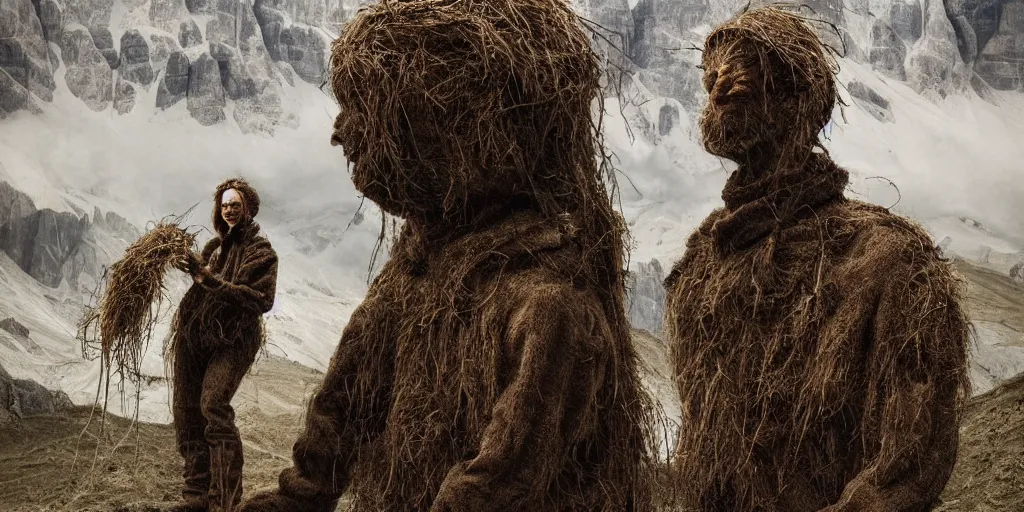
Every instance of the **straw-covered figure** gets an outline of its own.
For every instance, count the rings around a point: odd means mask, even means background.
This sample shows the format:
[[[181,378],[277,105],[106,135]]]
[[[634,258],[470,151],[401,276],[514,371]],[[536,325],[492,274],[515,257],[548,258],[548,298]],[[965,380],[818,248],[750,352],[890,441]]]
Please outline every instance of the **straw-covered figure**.
[[[964,310],[961,280],[921,227],[883,208],[844,198],[848,175],[820,147],[817,136],[829,120],[837,100],[834,63],[811,27],[797,16],[773,7],[746,12],[714,29],[706,39],[703,57],[704,85],[710,96],[700,123],[707,151],[739,163],[723,190],[724,207],[713,212],[688,239],[685,254],[668,276],[667,327],[683,413],[675,458],[682,509],[707,511],[866,512],[930,510],[947,482],[957,457],[959,420],[969,389],[967,358],[969,327]]]
[[[173,420],[179,452],[185,461],[183,500],[174,510],[182,512],[231,511],[240,502],[242,494],[242,445],[230,403],[264,342],[262,315],[271,309],[275,301],[278,260],[276,253],[254,219],[259,210],[260,201],[256,191],[242,179],[229,179],[218,186],[214,195],[213,223],[216,233],[197,256],[194,252],[177,262],[178,268],[192,275],[194,282],[183,298],[174,319],[171,343],[167,350],[173,364]]]
[[[292,449],[294,466],[282,471],[277,490],[258,495],[242,505],[245,511],[331,512],[347,490],[352,511],[527,511],[645,511],[651,506],[645,473],[651,451],[650,400],[642,390],[623,306],[624,224],[614,210],[595,153],[600,142],[590,109],[599,92],[599,65],[572,9],[560,0],[473,1],[385,1],[360,11],[332,47],[332,83],[341,107],[332,141],[344,147],[358,189],[388,212],[405,220],[389,259],[348,322],[322,384],[308,406],[304,431]]]

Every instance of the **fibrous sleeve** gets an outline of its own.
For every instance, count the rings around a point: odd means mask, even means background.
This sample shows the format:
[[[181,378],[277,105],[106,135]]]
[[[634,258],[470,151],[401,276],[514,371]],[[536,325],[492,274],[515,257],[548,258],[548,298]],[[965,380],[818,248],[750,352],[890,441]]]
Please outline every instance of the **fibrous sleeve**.
[[[829,512],[850,511],[925,511],[936,501],[951,475],[957,457],[959,420],[964,400],[969,393],[967,366],[969,327],[962,305],[960,286],[947,265],[929,253],[926,264],[910,265],[888,281],[881,294],[872,326],[867,357],[867,399],[861,424],[861,440],[866,452],[867,465],[846,486],[839,502],[824,509]]]
[[[228,298],[239,306],[262,314],[270,311],[273,306],[276,294],[276,285],[278,269],[278,257],[268,240],[261,238],[254,241],[247,247],[234,281],[228,281],[212,274],[204,268],[202,285],[209,290],[214,291]]]
[[[520,510],[520,503],[533,502],[548,489],[560,469],[575,428],[579,426],[579,413],[590,409],[598,374],[602,369],[596,360],[594,339],[600,330],[597,320],[599,314],[587,309],[586,301],[554,286],[541,289],[512,315],[508,335],[513,347],[517,347],[520,357],[513,376],[493,407],[491,421],[485,429],[476,456],[455,466],[447,474],[431,512],[508,511]]]
[[[284,470],[279,476],[280,494],[301,503],[332,502],[338,499],[348,486],[360,447],[376,438],[384,429],[392,398],[395,343],[385,329],[387,322],[381,310],[386,306],[371,295],[354,311],[347,325],[321,385],[310,402],[306,412],[305,428],[293,447],[293,467]]]

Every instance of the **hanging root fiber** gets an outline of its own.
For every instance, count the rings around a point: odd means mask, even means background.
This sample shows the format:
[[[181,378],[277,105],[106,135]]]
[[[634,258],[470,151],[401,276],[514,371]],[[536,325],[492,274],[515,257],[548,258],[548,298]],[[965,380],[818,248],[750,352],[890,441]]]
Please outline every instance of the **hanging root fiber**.
[[[117,377],[122,393],[126,380],[140,387],[145,379],[141,371],[141,364],[159,316],[167,270],[177,261],[186,258],[195,247],[196,235],[184,231],[175,220],[161,221],[127,248],[122,259],[112,264],[100,285],[101,292],[98,305],[88,308],[80,324],[79,337],[82,343],[83,355],[89,359],[101,359],[101,387],[105,381],[104,400],[105,412],[111,377]]]

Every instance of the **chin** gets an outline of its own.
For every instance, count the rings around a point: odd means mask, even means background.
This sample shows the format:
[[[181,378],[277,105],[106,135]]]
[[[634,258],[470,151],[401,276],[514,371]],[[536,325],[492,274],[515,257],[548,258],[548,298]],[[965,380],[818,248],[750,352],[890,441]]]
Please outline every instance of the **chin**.
[[[709,153],[715,156],[731,160],[735,162],[739,163],[747,153],[747,146],[745,145],[736,143],[735,140],[728,137],[711,137],[705,136],[703,140],[704,149]]]
[[[715,156],[731,160],[738,163],[746,157],[756,141],[756,138],[750,135],[737,135],[734,131],[717,126],[712,126],[702,123],[702,145],[707,152]]]

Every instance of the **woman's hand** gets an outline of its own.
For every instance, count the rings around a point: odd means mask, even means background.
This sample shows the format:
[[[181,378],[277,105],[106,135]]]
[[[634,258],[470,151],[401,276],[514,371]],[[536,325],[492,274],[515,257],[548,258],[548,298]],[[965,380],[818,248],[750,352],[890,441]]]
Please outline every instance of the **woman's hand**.
[[[189,252],[187,255],[175,260],[172,264],[175,268],[187,274],[191,275],[196,282],[201,282],[201,263],[195,253]]]

